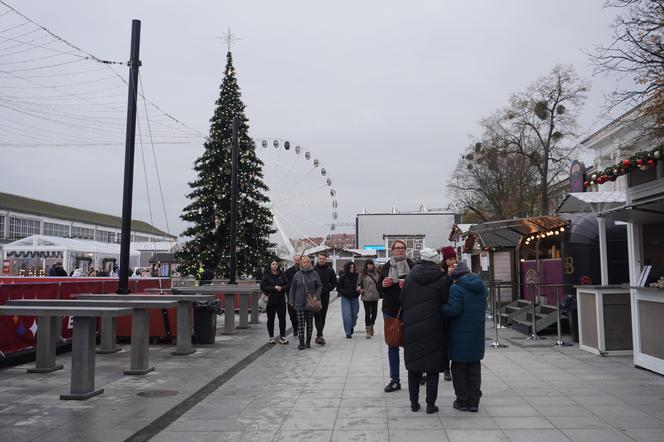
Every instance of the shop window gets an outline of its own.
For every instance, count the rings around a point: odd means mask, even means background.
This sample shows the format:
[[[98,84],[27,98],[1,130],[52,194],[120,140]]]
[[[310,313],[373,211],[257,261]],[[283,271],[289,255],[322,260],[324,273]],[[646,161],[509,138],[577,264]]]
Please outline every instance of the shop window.
[[[94,235],[94,229],[82,227],[74,226],[72,226],[71,231],[71,237],[73,238],[94,240],[95,236]]]
[[[9,239],[15,240],[27,237],[36,234],[40,234],[40,221],[38,220],[14,217],[9,217]]]
[[[110,231],[101,230],[97,230],[95,233],[95,240],[101,242],[105,242],[110,243],[114,242],[115,238],[115,233]]]
[[[44,222],[44,235],[48,236],[61,237],[65,238],[69,237],[69,226],[55,223]]]
[[[5,218],[4,216],[0,216],[0,239],[4,239],[4,234]]]

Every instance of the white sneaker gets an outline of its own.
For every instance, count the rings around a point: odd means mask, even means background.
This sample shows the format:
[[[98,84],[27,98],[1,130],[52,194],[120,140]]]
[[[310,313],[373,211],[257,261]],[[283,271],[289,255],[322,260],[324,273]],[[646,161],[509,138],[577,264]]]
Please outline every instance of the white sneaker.
[[[287,344],[289,343],[288,339],[284,338],[286,337],[281,337],[279,340],[279,344]]]
[[[269,344],[276,344],[276,341],[274,337],[272,337],[271,339],[270,337]]]

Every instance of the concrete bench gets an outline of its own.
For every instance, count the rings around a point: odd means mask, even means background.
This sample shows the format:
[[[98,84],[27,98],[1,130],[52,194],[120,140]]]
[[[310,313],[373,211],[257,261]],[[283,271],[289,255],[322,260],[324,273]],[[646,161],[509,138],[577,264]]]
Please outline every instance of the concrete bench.
[[[233,285],[225,284],[223,285],[206,285],[195,287],[175,287],[171,289],[174,293],[179,293],[185,295],[219,294],[230,295],[238,295],[240,300],[239,311],[239,323],[236,327],[235,322],[235,309],[234,296],[224,296],[224,308],[225,312],[223,334],[231,335],[237,333],[236,328],[240,329],[250,328],[250,324],[259,324],[258,313],[258,301],[261,293],[259,285],[255,284],[243,284]],[[251,323],[249,320],[249,306],[251,303]]]
[[[39,299],[23,299],[21,300],[9,300],[5,305],[16,305],[78,307],[101,307],[132,308],[131,361],[129,370],[124,371],[124,375],[142,375],[153,371],[155,367],[149,365],[149,318],[148,309],[155,308],[176,308],[177,300],[156,300],[146,301],[129,299],[117,300]],[[102,331],[101,336],[102,350],[97,353],[113,353],[120,349],[115,346],[116,334],[114,317],[102,317]]]
[[[77,294],[76,298],[82,300],[112,300],[125,301],[129,298],[133,301],[177,301],[177,327],[176,350],[170,354],[175,355],[189,355],[196,351],[193,347],[191,341],[193,322],[193,314],[192,305],[194,301],[204,301],[216,299],[211,295],[156,295],[134,294],[129,295],[107,294]]]
[[[65,316],[72,316],[74,325],[73,329],[72,360],[70,394],[59,396],[63,400],[84,400],[103,393],[103,389],[95,389],[95,365],[96,323],[97,317],[114,317],[132,315],[132,308],[90,307],[83,307],[65,306],[59,307],[37,306],[10,306],[2,305],[0,309],[0,315],[11,316],[36,316],[38,325],[37,346],[37,357],[36,368],[30,372],[48,372],[61,369],[62,365],[55,365],[55,341],[60,323],[59,318]]]

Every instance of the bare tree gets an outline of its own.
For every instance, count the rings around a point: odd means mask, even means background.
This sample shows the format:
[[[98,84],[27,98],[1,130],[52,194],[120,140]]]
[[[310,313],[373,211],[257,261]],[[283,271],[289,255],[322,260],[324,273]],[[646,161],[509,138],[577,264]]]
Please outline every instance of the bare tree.
[[[481,122],[485,132],[484,138],[493,139],[502,155],[517,154],[527,159],[527,164],[537,169],[537,177],[540,214],[547,214],[549,210],[549,186],[565,172],[580,147],[577,141],[577,117],[585,101],[589,84],[578,77],[573,67],[556,65],[549,74],[537,80],[527,88],[525,92],[515,94],[511,97],[507,106]]]
[[[486,139],[468,147],[458,162],[454,172],[448,181],[447,187],[450,193],[452,204],[464,217],[466,222],[495,220],[526,216],[532,213],[537,201],[537,170],[529,162],[527,158],[519,154],[506,152],[503,145],[495,144],[498,140]]]
[[[621,105],[632,107],[639,106],[638,115],[650,116],[653,123],[648,129],[648,134],[664,139],[664,0],[608,0],[604,7],[622,8],[623,12],[612,25],[613,39],[609,45],[596,47],[594,52],[589,54],[596,68],[597,73],[618,75],[622,78],[632,78],[637,85],[633,88],[615,90],[607,98],[607,112]]]

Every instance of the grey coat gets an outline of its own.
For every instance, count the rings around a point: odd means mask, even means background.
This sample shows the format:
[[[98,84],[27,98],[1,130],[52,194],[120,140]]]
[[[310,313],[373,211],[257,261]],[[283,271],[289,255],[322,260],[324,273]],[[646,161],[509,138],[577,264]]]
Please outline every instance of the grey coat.
[[[322,288],[322,284],[319,275],[312,269],[307,270],[301,269],[295,273],[292,280],[290,281],[289,302],[296,310],[305,310],[306,308],[307,294],[311,294],[320,299]]]

